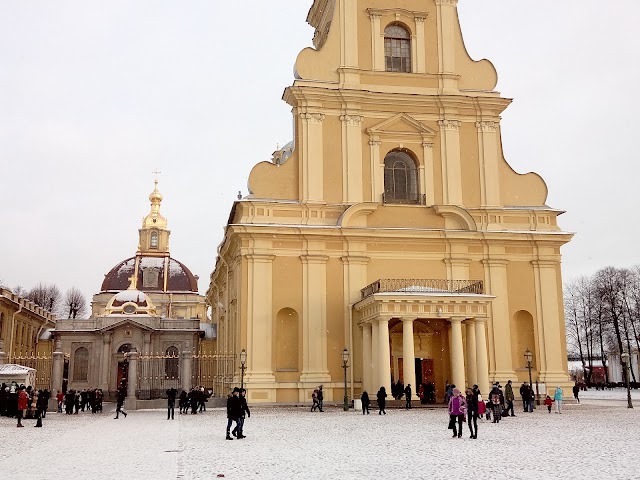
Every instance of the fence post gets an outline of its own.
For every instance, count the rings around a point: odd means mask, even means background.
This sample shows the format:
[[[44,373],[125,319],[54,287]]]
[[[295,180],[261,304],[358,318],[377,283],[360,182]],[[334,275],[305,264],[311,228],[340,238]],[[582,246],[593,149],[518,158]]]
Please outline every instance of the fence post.
[[[128,409],[133,410],[137,410],[137,404],[136,393],[138,377],[137,371],[138,363],[138,358],[139,354],[136,350],[132,350],[128,355],[129,362],[127,384],[127,392],[126,405]]]
[[[196,385],[191,385],[192,377],[192,355],[193,355],[191,351],[182,351],[182,376],[181,374],[182,381],[182,387],[185,392],[189,392],[191,388]]]

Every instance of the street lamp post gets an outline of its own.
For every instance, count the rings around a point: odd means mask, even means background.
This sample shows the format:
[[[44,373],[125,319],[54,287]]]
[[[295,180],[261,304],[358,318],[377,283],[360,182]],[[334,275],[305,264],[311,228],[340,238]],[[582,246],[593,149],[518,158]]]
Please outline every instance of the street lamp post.
[[[245,349],[241,349],[243,350],[240,353],[240,359],[241,367],[240,365],[241,371],[241,389],[245,388],[244,387],[244,375],[246,368],[247,353]]]
[[[532,368],[532,362],[533,356],[532,352],[528,349],[527,349],[524,354],[525,359],[527,363],[527,365],[529,376],[529,384],[531,391],[533,391],[532,374],[531,372]],[[538,389],[538,385],[536,382],[536,403],[539,404]]]
[[[629,366],[630,357],[629,353],[623,352],[621,355],[621,359],[623,364],[627,394],[627,398],[628,408],[633,408],[630,389],[629,376],[629,370],[630,364]]]
[[[349,411],[349,404],[347,392],[347,372],[349,357],[349,352],[345,347],[342,353],[342,360],[343,364],[342,367],[344,370],[344,411]]]

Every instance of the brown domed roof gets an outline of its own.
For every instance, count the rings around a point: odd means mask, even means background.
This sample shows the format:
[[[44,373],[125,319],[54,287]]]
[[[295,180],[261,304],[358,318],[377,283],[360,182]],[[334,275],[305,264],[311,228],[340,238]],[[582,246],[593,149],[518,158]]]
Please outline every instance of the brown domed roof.
[[[171,257],[153,257],[141,255],[122,261],[107,273],[101,287],[101,292],[119,292],[128,289],[131,284],[130,277],[135,276],[137,289],[144,292],[198,292],[197,279],[185,265]]]

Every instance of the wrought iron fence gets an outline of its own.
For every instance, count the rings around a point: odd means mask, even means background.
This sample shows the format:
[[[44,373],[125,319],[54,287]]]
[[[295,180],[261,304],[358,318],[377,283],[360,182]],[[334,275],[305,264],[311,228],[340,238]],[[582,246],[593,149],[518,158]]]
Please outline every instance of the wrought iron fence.
[[[483,282],[476,280],[457,280],[435,279],[379,279],[361,290],[361,298],[364,299],[374,294],[384,292],[413,293],[448,293],[471,294],[484,294]]]
[[[214,396],[222,397],[226,395],[229,387],[233,385],[235,370],[236,354],[206,352],[201,352],[198,354],[193,355],[192,374],[192,386],[202,386],[213,391]]]
[[[179,391],[184,388],[201,387],[212,391],[215,396],[225,396],[229,387],[233,385],[236,354],[218,354],[211,352],[198,352],[188,357],[191,361],[191,376],[189,382],[183,382],[183,364],[184,358],[177,354],[159,354],[139,355],[138,360],[138,366],[136,395],[139,400],[149,400],[166,398],[166,391],[172,387]]]
[[[19,354],[8,358],[8,363],[10,363],[32,368],[36,371],[35,378],[35,383],[34,387],[37,389],[51,389],[51,383],[53,360],[51,355],[23,355]]]
[[[138,371],[137,398],[141,400],[147,400],[165,398],[165,393],[167,389],[174,388],[180,390],[182,386],[180,372],[181,372],[179,355],[165,354],[150,354],[138,356]]]

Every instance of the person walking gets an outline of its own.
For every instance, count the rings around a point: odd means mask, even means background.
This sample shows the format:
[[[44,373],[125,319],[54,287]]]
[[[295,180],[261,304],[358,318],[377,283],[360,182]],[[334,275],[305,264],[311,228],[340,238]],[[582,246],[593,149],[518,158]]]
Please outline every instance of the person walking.
[[[169,419],[173,420],[174,418],[175,404],[178,393],[178,392],[175,388],[171,388],[166,391],[168,404],[168,415],[167,419],[170,420]]]
[[[376,395],[379,409],[379,415],[383,415],[382,414],[386,415],[385,406],[386,408],[386,399],[387,395],[386,390],[384,386],[381,386],[379,390]]]
[[[499,423],[501,416],[501,397],[502,395],[497,383],[495,383],[489,395],[489,399],[491,403],[491,406],[493,418],[493,423]]]
[[[505,390],[504,394],[506,402],[506,415],[513,417],[515,417],[514,410],[514,402],[515,398],[512,385],[512,381],[508,380]]]
[[[404,391],[406,402],[405,407],[406,409],[410,409],[412,408],[411,403],[412,393],[411,384],[407,384],[406,389],[405,387]]]
[[[126,395],[126,386],[123,381],[117,391],[116,415],[113,419],[118,419],[121,412],[126,419],[127,413],[123,410],[123,406],[125,401]]]
[[[556,411],[559,415],[563,412],[562,411],[563,391],[561,387],[559,386],[555,389],[554,396],[554,401],[556,405]]]
[[[471,433],[470,438],[473,439],[477,439],[478,428],[477,421],[479,414],[479,407],[480,403],[478,399],[478,395],[471,389],[466,389],[466,397],[465,399],[467,407],[467,419],[470,432]]]
[[[233,390],[232,395],[228,398],[227,403],[227,419],[226,436],[226,440],[233,440],[230,433],[231,427],[234,421],[236,424],[236,428],[237,428],[240,415],[241,415],[241,404],[239,396],[240,390],[237,386]]]
[[[362,392],[361,399],[362,409],[363,415],[366,414],[364,413],[369,414],[369,410],[370,402],[369,396],[366,390]]]
[[[318,408],[320,412],[323,412],[323,385],[320,385],[318,388]]]
[[[247,403],[246,396],[246,391],[243,387],[240,391],[239,396],[241,407],[241,412],[236,426],[231,433],[239,439],[247,438],[243,434],[243,429],[245,418],[245,413],[247,418],[251,417],[250,416],[250,411]]]
[[[524,381],[519,390],[520,394],[523,404],[523,412],[527,413],[528,409],[528,383]]]
[[[577,382],[573,387],[573,394],[575,399],[579,404],[580,402],[579,395],[580,387]]]
[[[311,412],[315,412],[319,407],[318,394],[318,389],[314,389],[314,390],[312,393],[312,403]]]
[[[449,401],[448,408],[449,416],[450,414],[449,429],[453,429],[453,438],[462,438],[462,425],[465,419],[466,407],[466,402],[464,397],[462,397],[459,389],[456,387],[453,391],[453,395]],[[456,422],[458,427],[456,429]]]
[[[552,406],[554,402],[549,395],[547,395],[545,400],[544,403],[547,407],[548,408],[548,412],[550,415],[552,408]]]
[[[18,390],[17,399],[17,427],[25,427],[22,423],[22,419],[24,416],[24,414],[28,407],[29,399],[28,395],[25,390],[25,386],[20,386]]]

